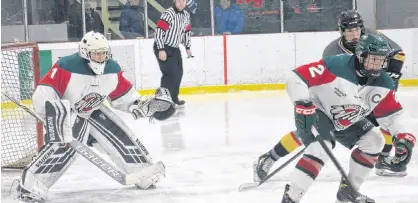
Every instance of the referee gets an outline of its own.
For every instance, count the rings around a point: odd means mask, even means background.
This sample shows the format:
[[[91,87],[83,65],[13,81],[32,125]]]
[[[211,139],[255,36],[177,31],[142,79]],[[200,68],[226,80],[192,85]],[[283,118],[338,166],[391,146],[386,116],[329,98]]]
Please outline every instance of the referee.
[[[185,9],[187,0],[173,0],[174,5],[163,12],[157,24],[156,36],[154,46],[154,52],[157,58],[161,72],[162,72],[161,82],[160,86],[168,89],[171,95],[173,102],[179,107],[181,107],[186,103],[178,98],[180,85],[183,74],[183,66],[181,53],[179,47],[180,43],[185,45],[188,57],[193,57],[190,49],[191,45],[191,32],[190,15]]]

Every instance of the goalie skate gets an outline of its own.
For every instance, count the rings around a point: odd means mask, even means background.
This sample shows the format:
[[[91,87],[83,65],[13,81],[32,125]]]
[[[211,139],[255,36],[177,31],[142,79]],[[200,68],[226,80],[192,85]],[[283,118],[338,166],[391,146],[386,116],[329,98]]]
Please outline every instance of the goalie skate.
[[[142,175],[142,177],[138,177],[138,178],[135,184],[139,189],[147,190],[148,189],[152,189],[156,187],[155,185],[160,179],[165,177],[165,167],[163,163],[161,162],[157,162],[157,163],[150,165],[152,166],[147,167],[140,171]],[[134,177],[130,177],[131,180]]]
[[[18,185],[16,189],[17,193],[17,199],[19,203],[37,203],[45,201],[46,197],[45,198],[38,195],[34,193],[32,193],[23,188],[19,185]]]

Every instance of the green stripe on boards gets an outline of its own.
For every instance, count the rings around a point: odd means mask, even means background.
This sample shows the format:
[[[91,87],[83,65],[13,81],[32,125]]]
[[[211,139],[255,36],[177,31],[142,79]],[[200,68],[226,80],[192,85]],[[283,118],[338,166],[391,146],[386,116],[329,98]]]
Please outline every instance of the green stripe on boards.
[[[52,66],[52,54],[51,50],[40,50],[39,55],[40,53],[40,76],[41,78],[49,71]]]
[[[20,91],[19,95],[21,100],[25,100],[30,99],[34,90],[34,85],[33,80],[34,76],[33,67],[32,55],[32,51],[22,51],[17,54],[18,69],[19,83],[19,91]]]

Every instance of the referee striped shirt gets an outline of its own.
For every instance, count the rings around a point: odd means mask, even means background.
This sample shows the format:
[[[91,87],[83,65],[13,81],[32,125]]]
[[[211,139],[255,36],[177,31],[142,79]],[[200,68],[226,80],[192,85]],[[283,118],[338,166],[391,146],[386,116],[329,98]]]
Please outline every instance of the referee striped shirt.
[[[178,48],[180,43],[185,45],[186,49],[190,49],[191,45],[191,33],[190,14],[185,10],[179,11],[172,6],[162,13],[162,14],[157,24],[157,27],[155,41],[159,50],[164,49],[165,46],[169,46],[171,47]]]

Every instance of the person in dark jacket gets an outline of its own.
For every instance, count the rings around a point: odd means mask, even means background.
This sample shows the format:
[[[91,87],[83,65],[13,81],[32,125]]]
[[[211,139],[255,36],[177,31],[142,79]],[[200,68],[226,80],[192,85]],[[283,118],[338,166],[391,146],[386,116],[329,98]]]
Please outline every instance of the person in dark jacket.
[[[230,0],[221,0],[219,5],[215,7],[215,28],[217,33],[220,34],[240,34],[243,28],[243,15],[239,6],[235,5],[234,3],[232,6]]]
[[[124,9],[121,14],[120,19],[119,29],[121,33],[126,39],[130,39],[138,37],[143,37],[144,35],[144,17],[142,9],[143,8],[138,5],[138,0],[129,0],[125,5]]]
[[[104,25],[99,14],[94,8],[94,7],[91,3],[87,2],[85,2],[85,8],[86,16],[85,14],[86,26],[86,32],[93,31],[98,32],[102,34],[104,34]]]

